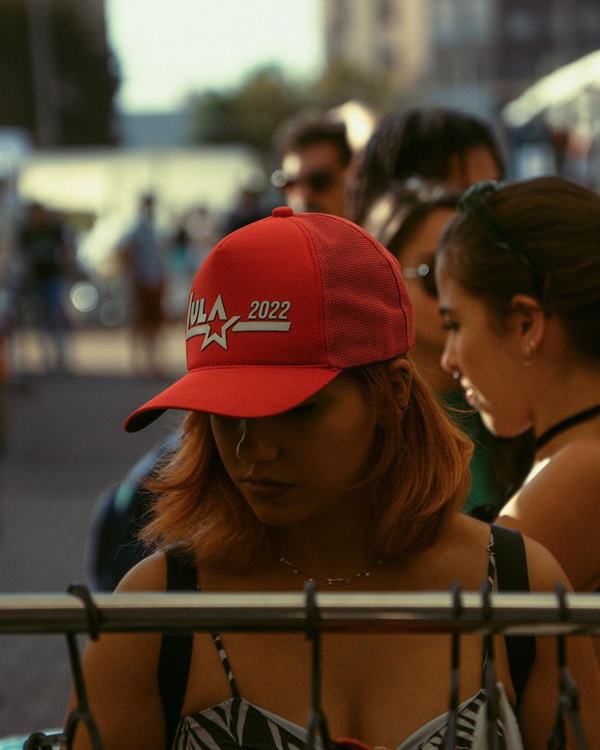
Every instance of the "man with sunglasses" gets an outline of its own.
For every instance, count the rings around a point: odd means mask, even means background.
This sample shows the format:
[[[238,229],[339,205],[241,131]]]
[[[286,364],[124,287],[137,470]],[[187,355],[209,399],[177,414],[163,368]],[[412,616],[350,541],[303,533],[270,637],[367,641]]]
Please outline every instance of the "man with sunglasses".
[[[272,174],[272,183],[282,191],[286,201],[296,212],[313,211],[342,216],[346,215],[347,186],[352,153],[348,140],[344,123],[330,120],[326,116],[297,119],[289,124],[280,139],[280,151],[282,155],[282,168]]]

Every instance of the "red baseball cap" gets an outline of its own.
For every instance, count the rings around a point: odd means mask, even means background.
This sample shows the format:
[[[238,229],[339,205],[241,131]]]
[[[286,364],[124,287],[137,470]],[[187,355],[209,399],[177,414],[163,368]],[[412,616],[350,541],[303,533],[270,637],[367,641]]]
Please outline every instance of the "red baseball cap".
[[[396,259],[362,228],[343,218],[320,213],[295,214],[289,206],[273,209],[272,216],[248,225],[226,236],[212,249],[196,273],[190,293],[186,327],[187,374],[131,414],[125,421],[125,430],[132,432],[143,428],[168,409],[199,411],[228,416],[257,417],[274,415],[293,408],[333,380],[342,370],[390,359],[408,351],[414,340],[412,308]]]

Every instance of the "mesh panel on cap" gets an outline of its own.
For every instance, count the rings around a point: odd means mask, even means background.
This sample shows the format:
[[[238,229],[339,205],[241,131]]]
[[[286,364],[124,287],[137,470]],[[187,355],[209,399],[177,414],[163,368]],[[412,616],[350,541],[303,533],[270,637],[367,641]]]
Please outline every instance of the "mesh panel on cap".
[[[323,282],[325,329],[329,361],[333,366],[345,368],[385,360],[406,352],[413,341],[411,305],[395,261],[382,246],[349,221],[323,214],[304,214],[297,217],[308,232],[314,244]]]

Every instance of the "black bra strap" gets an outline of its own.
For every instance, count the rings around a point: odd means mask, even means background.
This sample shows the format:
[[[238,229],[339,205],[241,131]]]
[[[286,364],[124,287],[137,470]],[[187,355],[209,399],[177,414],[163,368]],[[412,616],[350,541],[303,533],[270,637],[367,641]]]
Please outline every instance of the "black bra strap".
[[[521,591],[528,592],[530,589],[525,548],[522,536],[518,531],[499,526],[493,525],[494,546],[496,561],[496,571],[499,591]],[[515,690],[517,712],[520,707],[525,687],[536,656],[536,645],[534,636],[505,636],[505,641],[511,678]]]
[[[166,747],[171,748],[180,718],[188,680],[193,642],[193,634],[172,634],[166,633],[162,635],[158,669],[159,688],[164,710],[166,735]],[[192,591],[196,589],[197,574],[194,561],[177,546],[164,550],[167,567],[167,591]]]

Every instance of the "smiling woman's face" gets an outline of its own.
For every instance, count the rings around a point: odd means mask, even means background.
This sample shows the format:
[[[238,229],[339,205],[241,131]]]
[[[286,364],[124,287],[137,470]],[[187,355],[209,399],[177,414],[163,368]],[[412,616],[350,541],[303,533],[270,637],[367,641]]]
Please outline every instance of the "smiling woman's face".
[[[211,429],[223,464],[232,481],[244,497],[259,520],[267,525],[288,526],[314,520],[329,514],[348,512],[353,501],[365,502],[364,490],[356,492],[353,486],[367,475],[377,421],[377,414],[363,384],[355,377],[342,374],[295,409],[272,417],[244,419],[210,415]]]
[[[494,434],[504,437],[513,437],[521,434],[531,426],[531,411],[523,377],[523,368],[513,347],[511,332],[501,333],[491,322],[490,313],[482,301],[464,291],[443,269],[438,267],[436,274],[439,297],[439,308],[447,337],[441,361],[444,369],[450,374],[458,373],[467,401],[480,412],[486,427]]]

